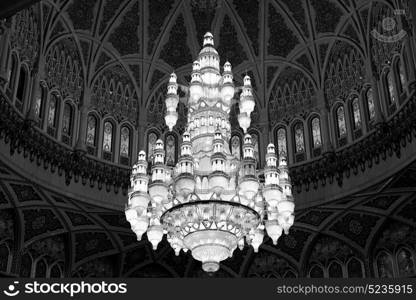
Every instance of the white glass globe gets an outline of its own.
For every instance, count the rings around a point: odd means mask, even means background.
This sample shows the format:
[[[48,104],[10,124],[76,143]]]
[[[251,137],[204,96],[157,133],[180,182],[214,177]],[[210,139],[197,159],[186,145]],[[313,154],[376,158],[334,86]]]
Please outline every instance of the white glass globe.
[[[159,244],[163,237],[163,227],[160,225],[153,225],[148,228],[147,233],[148,240],[150,241],[153,247],[153,250],[156,250]]]

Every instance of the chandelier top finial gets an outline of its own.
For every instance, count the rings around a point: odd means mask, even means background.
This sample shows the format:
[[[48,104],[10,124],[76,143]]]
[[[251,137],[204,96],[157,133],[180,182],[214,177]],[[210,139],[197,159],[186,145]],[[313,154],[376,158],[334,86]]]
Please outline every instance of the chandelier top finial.
[[[244,144],[251,144],[252,142],[252,138],[250,134],[248,133],[246,133],[244,137]]]
[[[138,161],[145,161],[146,159],[146,152],[143,150],[141,150],[138,155]]]
[[[226,61],[224,65],[224,72],[231,72],[232,68],[232,66],[230,62],[228,61]]]
[[[207,32],[204,36],[203,46],[205,46],[209,45],[214,46],[214,41],[213,36],[211,32]]]
[[[200,64],[198,60],[197,60],[193,62],[193,71],[199,71],[200,69]]]
[[[177,81],[177,74],[176,76],[175,72],[172,72],[170,76],[169,82],[172,83],[176,83]]]
[[[162,140],[160,139],[158,139],[155,144],[155,149],[163,149],[164,144]]]
[[[274,154],[275,154],[275,147],[273,143],[269,143],[269,145],[267,147],[267,153]]]
[[[282,151],[282,152],[279,153],[279,165],[282,166],[286,166],[287,164],[287,162],[286,153]]]
[[[244,77],[244,85],[247,86],[251,86],[251,79],[249,75],[247,73]]]

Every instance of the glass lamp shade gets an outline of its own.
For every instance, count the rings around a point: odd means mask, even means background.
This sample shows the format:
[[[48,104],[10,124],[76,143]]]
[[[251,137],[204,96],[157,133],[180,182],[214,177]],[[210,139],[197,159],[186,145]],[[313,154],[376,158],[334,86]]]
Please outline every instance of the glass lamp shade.
[[[263,230],[257,229],[254,234],[252,241],[252,245],[255,253],[257,253],[260,245],[263,243],[264,235],[264,234]]]
[[[163,237],[163,227],[160,225],[153,225],[148,228],[147,233],[148,240],[150,241],[153,247],[153,250],[156,250],[159,244]]]
[[[172,248],[174,249],[176,257],[177,256],[179,256],[181,249],[185,247],[182,240],[178,237],[176,236],[172,236],[174,237],[168,237],[168,241]]]
[[[137,236],[137,240],[140,241],[142,237],[143,234],[147,231],[149,223],[148,220],[147,216],[140,216],[142,217],[138,217],[130,222],[132,230],[136,235]]]
[[[130,201],[129,201],[132,208],[143,210],[146,210],[150,201],[149,195],[147,193],[141,192],[135,192],[130,195]]]
[[[214,272],[218,270],[220,262],[232,256],[233,251],[237,246],[237,239],[235,235],[229,232],[220,230],[205,230],[201,231],[197,231],[186,236],[184,240],[184,243],[187,248],[191,250],[192,256],[197,260],[201,261],[203,270],[207,272]]]
[[[197,102],[203,95],[203,88],[201,83],[199,82],[192,82],[190,86],[190,101],[193,102]]]
[[[209,175],[209,188],[215,193],[220,193],[224,190],[229,186],[229,180],[227,176],[224,172],[218,171],[214,172]]]
[[[184,173],[186,174],[180,174],[175,180],[175,189],[177,193],[185,197],[190,193],[194,191],[195,185],[195,180],[194,176],[188,173]]]
[[[294,215],[288,212],[279,212],[278,217],[278,219],[277,219],[279,223],[282,227],[285,234],[288,234],[290,229],[294,222]]]
[[[175,111],[179,102],[179,97],[176,95],[168,95],[165,101],[166,107],[168,111]]]
[[[224,99],[226,104],[229,104],[234,95],[235,91],[235,90],[234,86],[230,83],[226,83],[222,86],[221,91],[221,95],[223,99]]]
[[[149,187],[149,194],[152,199],[153,202],[157,204],[161,204],[168,196],[168,187],[164,182],[160,181],[155,181],[157,182],[153,182]]]
[[[280,201],[277,206],[278,211],[282,213],[283,212],[292,214],[294,211],[294,203],[293,201],[283,200],[284,201]]]
[[[239,191],[245,198],[249,199],[253,199],[253,197],[257,194],[259,187],[259,183],[257,179],[250,176],[246,176],[248,177],[243,177],[239,185],[240,190]]]
[[[137,211],[136,210],[132,208],[129,208],[125,210],[125,212],[126,220],[130,223],[134,222],[138,217]]]
[[[176,124],[178,119],[178,113],[175,111],[168,111],[165,117],[165,122],[168,127],[171,132],[173,128]]]
[[[277,220],[267,220],[265,225],[268,236],[272,239],[274,245],[277,245],[277,242],[278,240],[282,234],[282,228],[279,224]]]
[[[268,186],[264,187],[263,191],[263,195],[265,199],[269,206],[273,207],[277,207],[282,198],[282,192],[280,187],[272,185],[273,186]]]
[[[242,96],[240,100],[240,112],[245,113],[247,113],[249,116],[253,111],[255,106],[255,102],[252,96]]]
[[[243,129],[244,133],[246,133],[248,128],[250,127],[251,120],[250,116],[246,113],[242,113],[238,114],[238,121],[241,128]]]

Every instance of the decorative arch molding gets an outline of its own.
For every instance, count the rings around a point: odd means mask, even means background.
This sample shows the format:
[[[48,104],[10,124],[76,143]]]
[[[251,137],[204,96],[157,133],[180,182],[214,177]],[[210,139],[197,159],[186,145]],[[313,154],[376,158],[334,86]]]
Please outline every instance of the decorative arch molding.
[[[82,103],[82,99],[81,99],[84,88],[84,81],[82,63],[79,56],[70,50],[72,48],[68,46],[67,42],[65,46],[63,40],[62,43],[58,44],[50,48],[45,57],[45,73],[46,77],[45,80],[50,90],[55,89],[61,94],[63,98],[69,97],[73,99],[77,104]],[[73,43],[69,40],[66,40],[70,43]]]

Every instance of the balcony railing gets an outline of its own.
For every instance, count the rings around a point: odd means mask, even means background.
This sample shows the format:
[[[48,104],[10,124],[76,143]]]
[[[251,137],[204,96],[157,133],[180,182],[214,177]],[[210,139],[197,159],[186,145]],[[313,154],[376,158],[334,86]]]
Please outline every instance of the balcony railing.
[[[105,187],[107,191],[113,189],[115,193],[119,193],[120,188],[125,195],[130,184],[130,168],[126,167],[111,165],[101,161],[91,158],[83,152],[70,149],[66,146],[57,142],[39,129],[29,121],[23,118],[21,114],[17,112],[15,107],[10,103],[4,94],[0,90],[0,137],[4,142],[10,146],[10,154],[21,153],[31,161],[35,161],[38,165],[50,170],[53,173],[57,172],[59,176],[65,176],[65,181],[68,186],[73,179],[76,182],[81,181],[83,185],[89,184],[92,188],[97,185],[99,189]]]
[[[374,130],[366,136],[362,138],[354,143],[339,150],[323,153],[321,157],[311,161],[290,168],[290,176],[294,187],[299,193],[303,189],[308,191],[312,185],[315,190],[319,185],[332,184],[334,180],[342,187],[344,178],[349,178],[352,172],[355,176],[360,169],[362,172],[390,156],[395,155],[400,158],[402,149],[416,137],[416,94],[414,90],[398,111],[387,120],[381,123],[374,125]]]

